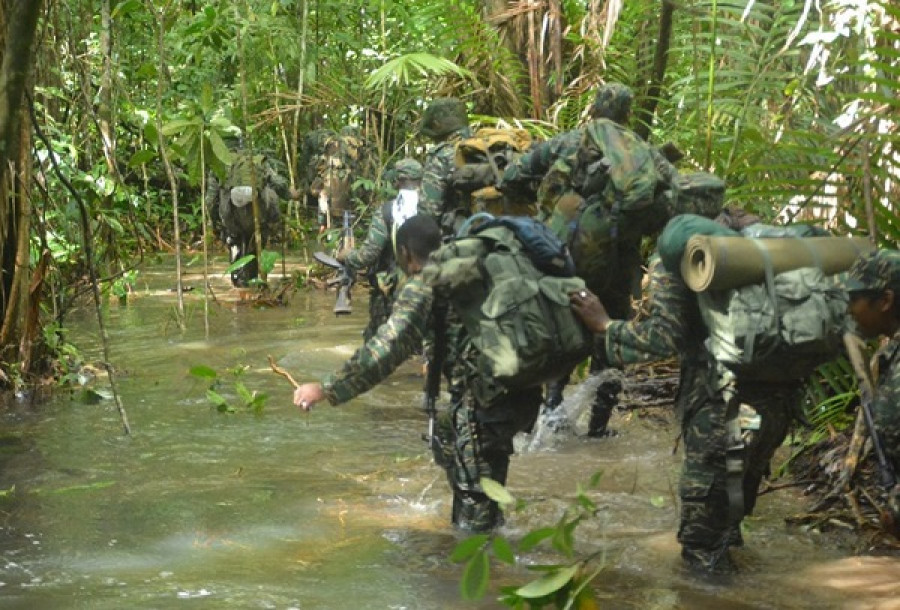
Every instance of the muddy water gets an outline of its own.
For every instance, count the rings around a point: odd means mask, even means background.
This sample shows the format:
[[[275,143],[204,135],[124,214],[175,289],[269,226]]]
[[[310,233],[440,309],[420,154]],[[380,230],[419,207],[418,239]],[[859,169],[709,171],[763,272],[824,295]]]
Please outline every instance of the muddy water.
[[[334,295],[302,290],[283,308],[254,308],[242,302],[220,274],[212,277],[219,301],[210,306],[210,338],[205,338],[200,283],[193,274],[186,279],[198,289],[188,294],[188,330],[182,334],[174,323],[174,296],[169,292],[172,264],[141,271],[136,293],[126,306],[110,303],[106,311],[119,390],[134,433],[125,438],[112,400],[87,405],[64,392],[39,407],[20,402],[0,414],[0,490],[11,490],[0,497],[0,608],[204,608],[405,609],[494,608],[497,586],[527,579],[524,568],[497,568],[491,593],[480,604],[463,604],[456,591],[461,569],[446,558],[460,538],[447,526],[449,507],[446,485],[419,438],[426,425],[420,410],[421,364],[410,361],[383,385],[342,408],[319,406],[306,418],[290,404],[291,386],[268,369],[267,354],[304,381],[335,368],[355,349],[365,320],[364,291],[356,289],[355,314],[337,319],[330,313]],[[675,539],[678,456],[671,454],[676,433],[663,409],[615,415],[620,436],[599,441],[571,435],[514,457],[509,490],[528,502],[524,511],[509,516],[503,533],[514,541],[528,530],[553,523],[571,501],[577,484],[602,469],[599,489],[590,495],[601,508],[596,519],[578,528],[579,552],[604,551],[605,567],[595,586],[606,608],[900,608],[900,562],[893,558],[857,558],[831,538],[785,527],[783,517],[801,510],[803,501],[787,490],[765,495],[746,530],[747,547],[734,554],[743,571],[728,583],[699,581],[681,571]],[[237,413],[217,413],[205,396],[206,384],[187,374],[196,364],[212,367],[220,377],[219,391],[235,405]],[[90,361],[100,359],[97,327],[90,310],[71,320],[72,338]],[[260,415],[242,408],[234,381],[269,396]],[[527,563],[555,561],[551,555],[536,553],[522,559]],[[109,383],[100,377],[92,385],[103,394]]]

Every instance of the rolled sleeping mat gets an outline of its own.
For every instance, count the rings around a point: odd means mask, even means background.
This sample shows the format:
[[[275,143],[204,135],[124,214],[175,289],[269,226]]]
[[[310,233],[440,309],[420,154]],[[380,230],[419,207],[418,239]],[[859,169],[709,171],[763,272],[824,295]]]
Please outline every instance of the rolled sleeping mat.
[[[696,292],[711,290],[725,290],[765,281],[767,264],[771,265],[774,274],[804,267],[818,267],[827,275],[847,271],[859,254],[872,250],[874,246],[864,237],[751,238],[740,236],[726,236],[694,235],[688,240],[681,263],[681,273],[686,284]]]

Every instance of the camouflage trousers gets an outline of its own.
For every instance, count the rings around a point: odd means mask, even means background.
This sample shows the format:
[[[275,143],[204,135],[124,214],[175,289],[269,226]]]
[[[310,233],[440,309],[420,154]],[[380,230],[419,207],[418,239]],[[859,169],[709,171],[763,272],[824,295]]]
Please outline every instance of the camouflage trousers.
[[[498,505],[485,495],[480,483],[482,477],[489,478],[502,484],[506,484],[510,457],[514,453],[513,438],[519,432],[529,430],[535,422],[541,401],[541,393],[539,387],[507,392],[489,405],[478,405],[470,392],[463,392],[462,396],[438,417],[436,429],[439,445],[434,459],[445,469],[453,495],[452,523],[459,529],[478,532],[489,531],[502,523],[502,515]]]
[[[370,290],[368,306],[369,320],[366,327],[363,332],[363,340],[367,341],[375,335],[379,327],[386,322],[390,315],[393,304],[393,294],[386,294],[378,287],[373,285]]]
[[[683,371],[682,382],[693,381],[694,387],[682,387],[680,391],[690,393],[685,397],[682,427],[685,455],[679,488],[681,511],[678,538],[684,549],[718,556],[726,554],[727,547],[738,540],[740,518],[736,523],[729,515],[729,502],[725,461],[727,444],[725,403],[720,394],[710,392],[706,386],[701,387],[701,376]],[[768,473],[770,461],[786,437],[799,394],[797,384],[781,385],[760,384],[760,389],[738,388],[738,396],[741,403],[749,405],[758,417],[743,433],[745,445],[742,484],[745,516],[752,514],[761,481]]]

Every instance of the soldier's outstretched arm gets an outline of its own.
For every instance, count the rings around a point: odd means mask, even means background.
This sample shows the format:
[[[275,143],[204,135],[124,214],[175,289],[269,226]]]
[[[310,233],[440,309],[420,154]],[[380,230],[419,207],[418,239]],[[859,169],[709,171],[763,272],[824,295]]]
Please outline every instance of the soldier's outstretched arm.
[[[431,312],[432,298],[431,289],[419,278],[413,277],[403,286],[393,307],[390,317],[366,343],[336,372],[325,377],[321,384],[321,398],[316,393],[315,388],[309,388],[303,393],[298,395],[299,389],[295,392],[294,403],[306,410],[323,397],[334,405],[343,403],[367,391],[388,377],[397,367],[420,349],[425,335]],[[306,407],[299,401],[306,401]]]

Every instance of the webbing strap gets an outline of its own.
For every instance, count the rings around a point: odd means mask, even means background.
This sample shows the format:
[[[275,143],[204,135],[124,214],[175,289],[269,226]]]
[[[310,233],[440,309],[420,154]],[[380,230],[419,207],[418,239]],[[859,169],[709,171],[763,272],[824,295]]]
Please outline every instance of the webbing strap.
[[[729,506],[728,511],[729,523],[733,524],[741,521],[744,516],[745,507],[743,483],[746,448],[740,428],[740,402],[732,388],[724,389],[725,407],[726,452],[725,458],[726,476],[726,489]]]
[[[752,242],[756,245],[764,261],[766,288],[773,307],[773,323],[777,325],[779,318],[777,295],[775,290],[774,271],[771,255],[768,251],[757,238],[751,238]],[[755,340],[759,327],[762,318],[756,320],[752,327],[746,329],[746,338],[744,348],[744,363],[748,364],[753,361]]]

